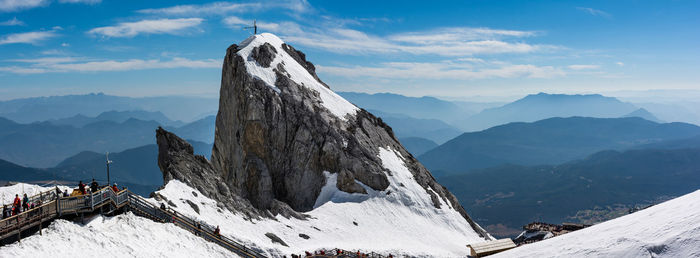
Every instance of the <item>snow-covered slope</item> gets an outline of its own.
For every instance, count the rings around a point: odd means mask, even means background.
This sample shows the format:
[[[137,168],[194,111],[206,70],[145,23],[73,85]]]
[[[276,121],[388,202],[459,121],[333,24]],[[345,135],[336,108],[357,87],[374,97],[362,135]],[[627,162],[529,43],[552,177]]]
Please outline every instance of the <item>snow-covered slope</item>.
[[[249,74],[263,81],[270,87],[279,93],[281,91],[274,85],[277,78],[274,68],[281,67],[293,81],[308,88],[318,92],[322,101],[323,106],[340,119],[345,119],[346,114],[353,115],[358,109],[358,108],[322,84],[283,49],[284,42],[275,35],[268,33],[263,33],[250,37],[241,43],[238,55],[242,57],[245,62],[246,68]],[[257,47],[268,42],[275,48],[276,54],[270,65],[266,67],[261,66],[255,59],[251,57],[251,52]]]
[[[700,190],[694,192],[648,208],[632,214],[621,217],[584,229],[564,235],[539,242],[522,246],[493,256],[494,257],[700,257]]]
[[[231,252],[219,246],[204,240],[172,224],[157,223],[150,220],[129,213],[109,218],[98,216],[84,225],[64,220],[56,220],[48,228],[44,229],[43,235],[35,234],[15,243],[0,248],[0,257],[141,257],[235,257]]]
[[[22,199],[23,194],[27,194],[27,196],[31,196],[36,195],[42,192],[55,189],[55,187],[43,187],[38,185],[21,183],[19,183],[9,186],[0,187],[0,199],[3,204],[11,205],[14,199],[16,194]],[[59,186],[60,191],[68,190],[69,194],[73,190],[67,186]]]
[[[273,219],[263,219],[250,221],[221,207],[198,191],[177,180],[170,181],[163,190],[157,192],[177,205],[174,209],[181,213],[221,227],[222,233],[247,245],[256,247],[267,251],[269,255],[278,256],[315,250],[321,248],[342,248],[348,250],[372,251],[387,254],[404,254],[415,256],[460,257],[468,254],[467,244],[485,241],[474,232],[466,220],[447,203],[442,203],[443,209],[435,209],[429,195],[413,179],[398,153],[389,149],[380,149],[380,157],[385,167],[392,173],[390,187],[383,191],[376,191],[363,185],[369,194],[351,194],[339,191],[336,187],[337,174],[326,173],[328,180],[317,201],[315,209],[304,214],[311,216],[306,220],[302,220],[278,216]],[[283,240],[289,247],[274,243],[264,234],[273,233]],[[188,200],[197,205],[198,212],[188,204]]]

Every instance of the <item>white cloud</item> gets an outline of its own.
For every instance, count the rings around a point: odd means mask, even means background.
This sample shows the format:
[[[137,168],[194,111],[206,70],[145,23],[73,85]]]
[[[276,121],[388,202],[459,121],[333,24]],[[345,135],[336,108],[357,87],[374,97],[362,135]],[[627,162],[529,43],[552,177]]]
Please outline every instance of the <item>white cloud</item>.
[[[97,34],[109,37],[133,37],[139,34],[178,34],[188,29],[194,28],[198,26],[202,23],[203,19],[199,18],[181,18],[179,19],[167,19],[147,20],[143,20],[135,22],[126,22],[120,23],[114,26],[99,27],[90,30],[88,33],[93,34]]]
[[[63,63],[53,64],[48,67],[58,71],[97,72],[102,71],[123,71],[134,70],[155,69],[178,68],[221,68],[221,61],[213,59],[199,60],[194,60],[183,58],[174,58],[166,61],[155,59],[147,60],[137,59],[133,59],[125,61],[116,61],[112,60],[106,61],[97,61],[81,63]]]
[[[0,39],[0,45],[9,44],[18,44],[22,43],[27,44],[36,44],[47,39],[57,36],[54,30],[50,31],[40,31],[20,33],[10,34],[5,36]]]
[[[601,67],[598,65],[569,65],[568,68],[572,70],[591,70],[598,69]]]
[[[540,33],[531,31],[505,30],[463,27],[437,29],[429,31],[410,32],[380,36],[368,34],[364,32],[340,26],[333,22],[323,23],[313,27],[303,26],[294,22],[267,23],[262,21],[258,21],[259,32],[270,32],[279,34],[281,38],[290,43],[337,53],[359,55],[380,53],[385,54],[395,54],[406,53],[418,55],[433,55],[455,57],[462,57],[483,54],[530,53],[534,52],[559,49],[560,47],[548,45],[535,45],[522,42],[521,38],[535,36]],[[222,22],[232,28],[239,29],[243,26],[250,26],[252,20],[243,19],[236,16],[230,16],[223,19]]]
[[[16,74],[36,74],[45,73],[46,71],[45,69],[39,68],[23,67],[11,66],[9,67],[0,67],[0,72],[8,72]]]
[[[484,28],[456,27],[458,28],[444,28],[435,30],[420,32],[413,32],[397,34],[390,36],[389,39],[396,41],[417,44],[428,44],[444,42],[453,42],[490,39],[498,39],[510,37],[526,37],[535,36],[537,32],[529,31],[503,30]]]
[[[240,25],[249,24],[249,21],[245,20],[235,16],[230,16],[225,18],[224,18],[222,22],[227,25],[231,26],[236,25]]]
[[[310,28],[302,28],[298,26],[291,26],[291,31],[297,31],[282,37],[287,41],[311,47],[318,48],[333,52],[348,54],[391,53],[408,53],[420,55],[459,56],[469,56],[479,54],[528,53],[546,49],[553,49],[553,46],[539,45],[533,45],[521,42],[512,42],[491,38],[496,36],[501,37],[508,35],[518,35],[514,37],[522,37],[529,34],[527,32],[503,31],[499,34],[494,29],[490,33],[480,34],[476,32],[472,34],[459,35],[454,28],[445,33],[415,33],[390,35],[386,37],[375,36],[356,30],[341,28],[317,30]],[[283,33],[290,33],[285,26],[277,29]],[[458,28],[462,31],[470,31],[471,28]],[[486,32],[486,29],[477,29]]]
[[[0,71],[21,74],[53,73],[72,72],[94,72],[123,71],[155,69],[192,68],[221,68],[221,61],[213,59],[194,60],[185,58],[180,58],[176,57],[169,60],[151,59],[146,60],[142,59],[132,59],[124,61],[110,60],[79,62],[81,59],[69,57],[43,57],[45,58],[27,59],[21,59],[7,60],[13,62],[30,63],[30,66],[16,66],[0,67]]]
[[[71,57],[41,57],[43,58],[23,59],[11,59],[6,61],[14,62],[27,63],[31,63],[41,65],[49,64],[62,63],[70,62],[74,62],[78,59]]]
[[[539,66],[527,64],[506,64],[498,66],[487,66],[475,67],[471,64],[447,62],[425,63],[391,62],[393,63],[383,63],[382,66],[376,67],[355,66],[351,67],[327,66],[317,66],[320,72],[348,78],[368,77],[386,79],[432,79],[437,80],[442,79],[465,80],[497,78],[549,78],[565,76],[566,74],[560,69],[550,66]]]
[[[60,3],[70,3],[91,4],[96,4],[101,3],[102,0],[59,0]]]
[[[47,0],[0,0],[0,12],[10,12],[33,8],[47,5],[50,2]]]
[[[299,13],[309,11],[311,8],[307,1],[303,0],[289,0],[285,1],[248,2],[243,3],[217,2],[205,4],[179,5],[170,7],[153,9],[146,9],[138,10],[137,12],[149,14],[176,15],[184,16],[201,15],[222,15],[230,13],[241,13],[254,12],[272,9],[285,9]]]
[[[25,23],[19,20],[15,17],[13,19],[2,22],[0,22],[0,26],[22,26],[26,25]]]
[[[622,66],[626,65],[622,62],[616,62],[617,65],[622,67]]]
[[[594,16],[610,17],[612,16],[608,13],[604,11],[596,9],[585,7],[575,7],[579,10],[587,13]]]

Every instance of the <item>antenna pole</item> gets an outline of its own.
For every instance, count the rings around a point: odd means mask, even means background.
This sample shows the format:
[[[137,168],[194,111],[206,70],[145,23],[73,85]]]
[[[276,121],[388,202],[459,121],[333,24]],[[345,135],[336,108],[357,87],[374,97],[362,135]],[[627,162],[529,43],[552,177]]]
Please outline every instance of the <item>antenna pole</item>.
[[[111,185],[110,178],[110,165],[112,162],[113,161],[109,160],[108,154],[109,154],[107,151],[106,156],[106,162],[107,174],[108,184],[106,185],[110,186]]]
[[[255,19],[253,25],[254,26],[247,27],[243,27],[244,30],[251,29],[251,28],[254,29],[254,35],[258,34],[257,33],[257,24]]]

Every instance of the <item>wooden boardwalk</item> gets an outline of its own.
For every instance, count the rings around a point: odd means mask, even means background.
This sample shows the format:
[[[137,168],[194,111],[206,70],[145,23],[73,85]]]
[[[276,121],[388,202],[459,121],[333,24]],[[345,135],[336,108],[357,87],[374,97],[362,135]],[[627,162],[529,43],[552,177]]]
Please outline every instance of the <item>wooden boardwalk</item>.
[[[60,218],[72,218],[95,214],[111,214],[128,210],[139,216],[161,223],[172,223],[194,234],[219,245],[242,257],[266,257],[259,252],[249,248],[227,237],[215,234],[212,226],[171,211],[161,209],[137,195],[126,189],[116,193],[108,186],[94,193],[84,195],[68,197],[62,197],[54,190],[43,192],[30,198],[30,203],[42,203],[39,206],[6,219],[0,220],[0,241],[4,244],[18,241],[35,231],[41,232],[43,225]]]

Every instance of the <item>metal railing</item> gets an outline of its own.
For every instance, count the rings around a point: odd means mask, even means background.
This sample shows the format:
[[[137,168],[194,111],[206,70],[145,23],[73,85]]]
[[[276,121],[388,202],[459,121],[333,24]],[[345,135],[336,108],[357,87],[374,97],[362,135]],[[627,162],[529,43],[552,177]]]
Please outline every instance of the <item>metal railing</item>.
[[[144,213],[149,216],[154,220],[167,223],[172,223],[184,229],[209,241],[217,244],[243,257],[253,257],[255,258],[266,257],[257,251],[251,249],[225,236],[219,234],[215,234],[213,227],[205,223],[199,222],[176,212],[162,209],[138,196],[134,194],[130,194],[129,206],[135,209],[136,211]]]
[[[67,197],[62,197],[53,190],[43,192],[30,198],[31,203],[44,203],[37,207],[0,221],[0,237],[3,239],[11,235],[18,234],[27,227],[66,215],[93,212],[97,209],[110,204],[116,209],[126,206],[136,214],[158,222],[167,223],[172,223],[211,242],[215,243],[243,257],[250,257],[259,258],[265,256],[225,236],[215,233],[213,227],[205,223],[197,221],[176,212],[160,208],[128,190],[123,190],[115,193],[110,187],[105,187],[96,192],[84,195]]]

